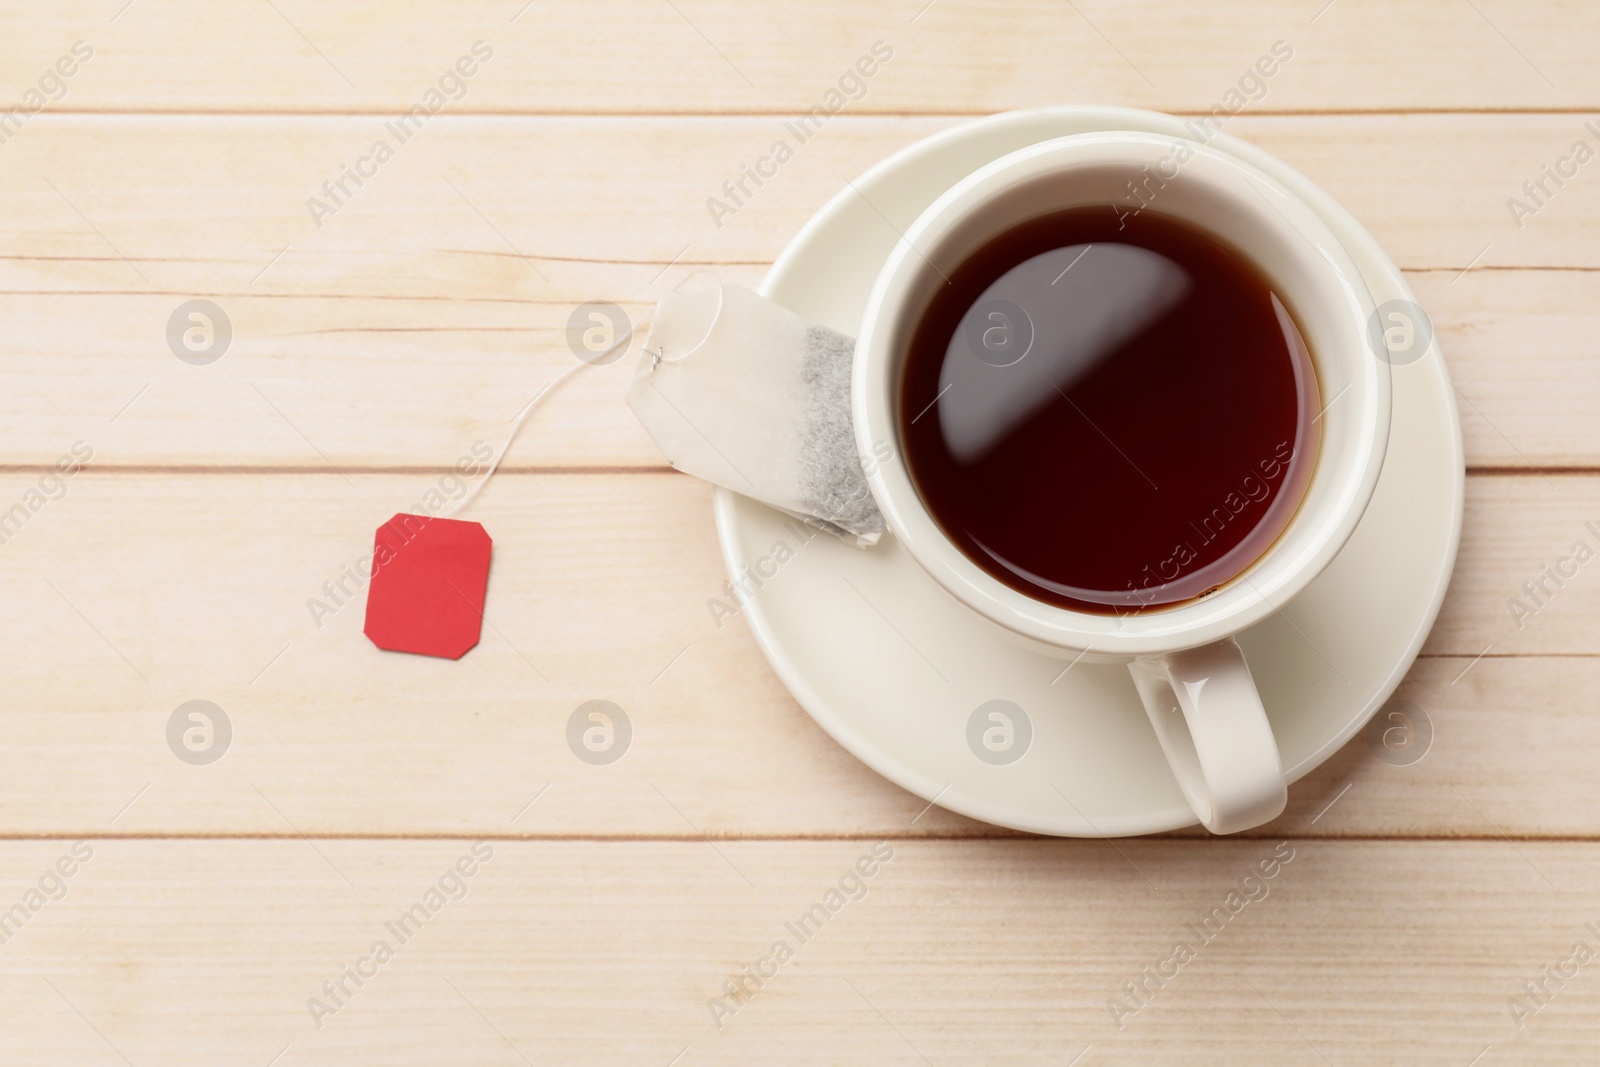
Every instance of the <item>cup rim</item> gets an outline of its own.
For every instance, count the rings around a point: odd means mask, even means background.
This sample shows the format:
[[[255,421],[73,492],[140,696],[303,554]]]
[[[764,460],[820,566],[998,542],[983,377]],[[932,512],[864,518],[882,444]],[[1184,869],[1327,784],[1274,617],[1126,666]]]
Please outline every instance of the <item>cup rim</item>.
[[[1338,239],[1309,206],[1257,167],[1193,140],[1130,131],[1106,131],[1055,138],[1012,152],[973,172],[941,195],[903,234],[875,281],[856,347],[852,385],[853,421],[860,455],[874,455],[874,444],[893,441],[892,456],[864,471],[888,527],[913,559],[956,599],[1037,647],[1126,659],[1200,646],[1231,636],[1274,613],[1324,571],[1354,531],[1376,487],[1388,440],[1391,396],[1388,366],[1368,350],[1313,353],[1316,360],[1341,359],[1362,384],[1360,406],[1348,405],[1336,415],[1355,428],[1355,448],[1335,475],[1336,488],[1325,519],[1291,560],[1277,551],[1289,532],[1310,518],[1299,510],[1273,546],[1213,596],[1124,616],[1083,612],[1034,599],[991,576],[965,555],[929,514],[905,466],[897,422],[898,354],[894,347],[908,316],[921,313],[913,298],[929,266],[922,249],[936,250],[943,238],[1002,193],[1025,182],[1086,165],[1141,166],[1154,150],[1169,154],[1181,142],[1192,154],[1183,171],[1242,202],[1222,181],[1243,176],[1264,199],[1255,210],[1259,220],[1308,254],[1330,284],[1318,296],[1351,317],[1352,336],[1363,336],[1374,304],[1361,274]]]

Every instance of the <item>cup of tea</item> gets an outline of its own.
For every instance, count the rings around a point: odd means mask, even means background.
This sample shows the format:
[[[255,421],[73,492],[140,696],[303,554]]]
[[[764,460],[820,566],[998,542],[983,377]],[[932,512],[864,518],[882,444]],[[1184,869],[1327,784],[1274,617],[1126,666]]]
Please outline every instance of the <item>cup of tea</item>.
[[[1276,743],[1236,634],[1279,611],[1327,567],[1356,528],[1380,475],[1390,426],[1390,368],[1366,344],[1373,299],[1343,245],[1313,210],[1261,170],[1198,142],[1130,131],[1066,136],[1014,152],[973,173],[941,196],[907,230],[875,282],[857,344],[852,385],[853,420],[859,454],[889,457],[866,471],[871,491],[898,541],[941,587],[1027,645],[1069,661],[1125,662],[1182,791],[1202,824],[1219,834],[1257,826],[1283,811],[1287,788]]]

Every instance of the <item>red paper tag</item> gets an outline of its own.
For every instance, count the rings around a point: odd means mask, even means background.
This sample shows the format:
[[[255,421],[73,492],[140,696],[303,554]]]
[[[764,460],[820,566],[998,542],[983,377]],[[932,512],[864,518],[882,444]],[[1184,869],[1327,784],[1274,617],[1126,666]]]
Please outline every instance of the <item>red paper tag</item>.
[[[364,632],[378,648],[458,660],[480,640],[492,541],[480,523],[400,513],[377,529]]]

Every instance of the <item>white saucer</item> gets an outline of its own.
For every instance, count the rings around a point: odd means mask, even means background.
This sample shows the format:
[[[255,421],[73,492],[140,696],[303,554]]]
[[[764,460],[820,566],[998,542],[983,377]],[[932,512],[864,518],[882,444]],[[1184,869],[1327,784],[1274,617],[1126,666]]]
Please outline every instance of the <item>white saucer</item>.
[[[946,595],[888,536],[875,549],[860,550],[821,534],[801,547],[780,513],[720,488],[714,497],[717,526],[729,572],[739,575],[783,541],[796,550],[742,612],[782,682],[814,719],[846,749],[891,781],[948,809],[995,824],[1038,833],[1086,837],[1157,833],[1197,822],[1178,790],[1125,667],[1054,659],[1020,650],[994,625]],[[1385,466],[1370,508],[1348,545],[1324,574],[1284,610],[1240,636],[1278,741],[1287,777],[1293,783],[1335,753],[1388,698],[1414,660],[1436,616],[1453,566],[1461,523],[1464,482],[1462,443],[1451,385],[1436,343],[1419,361],[1393,368],[1393,426]],[[762,292],[781,304],[854,337],[876,274],[902,232],[937,196],[969,172],[1013,150],[1050,138],[1111,128],[1186,137],[1179,119],[1130,109],[1072,107],[1013,112],[969,123],[916,143],[879,164],[833,198],[789,244],[762,282]],[[1303,176],[1261,151],[1225,134],[1210,141],[1278,178],[1317,210],[1343,241],[1365,276],[1376,302],[1416,299],[1392,261],[1352,216]],[[1003,766],[980,760],[968,743],[968,724],[978,706],[999,698],[1021,707],[1032,726],[1032,740],[1020,758]]]

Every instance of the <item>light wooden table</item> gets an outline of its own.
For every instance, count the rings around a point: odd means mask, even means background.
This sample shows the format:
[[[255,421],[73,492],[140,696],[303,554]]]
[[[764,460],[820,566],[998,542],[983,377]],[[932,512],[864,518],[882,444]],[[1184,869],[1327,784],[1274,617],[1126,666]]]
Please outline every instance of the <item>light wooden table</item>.
[[[1600,520],[1600,162],[1560,164],[1578,140],[1600,149],[1600,11],[1593,4],[1355,0],[1189,5],[950,0],[761,5],[720,0],[465,0],[315,4],[305,0],[97,0],[0,12],[0,101],[45,104],[0,142],[0,511],[24,505],[0,550],[6,610],[0,832],[0,1059],[6,1064],[1031,1063],[1503,1064],[1600,1061],[1600,962],[1562,962],[1600,949],[1599,563],[1586,566],[1520,626],[1506,604]],[[953,816],[881,780],[828,739],[779,685],[740,619],[716,629],[704,606],[723,581],[706,486],[669,471],[619,398],[633,359],[582,374],[539,412],[468,516],[486,524],[496,549],[484,643],[458,663],[379,653],[363,638],[361,594],[318,623],[306,605],[368,549],[377,523],[414,503],[572,360],[563,329],[578,302],[609,298],[634,315],[702,265],[749,285],[824,198],[889,152],[973,116],[1046,103],[1118,103],[1192,114],[1208,111],[1280,39],[1294,54],[1228,126],[1321,182],[1374,231],[1430,308],[1459,391],[1469,463],[1465,533],[1450,599],[1402,694],[1426,711],[1435,741],[1420,763],[1393,766],[1362,736],[1291,791],[1288,813],[1259,833],[1102,842],[1027,838]],[[867,87],[719,226],[706,205],[880,39],[894,49]],[[1107,1005],[1265,858],[1293,858],[1197,957],[1118,1022]],[[336,205],[324,193],[479,40],[493,49],[450,102]],[[567,717],[588,699],[616,701],[634,726],[623,760],[590,767],[567,748]],[[209,366],[174,358],[167,321],[189,299],[214,301],[232,324],[230,347]],[[168,748],[168,718],[187,700],[213,701],[232,726],[224,758],[195,766]],[[804,945],[785,929],[873,851],[893,857]],[[796,953],[729,1013],[709,1004],[782,938]],[[427,921],[403,940],[388,928],[466,857]],[[70,480],[50,475],[78,441],[94,455]],[[1577,174],[1526,200],[1545,163]]]

